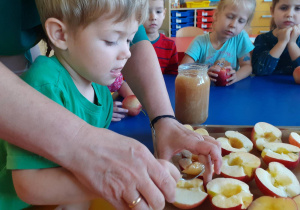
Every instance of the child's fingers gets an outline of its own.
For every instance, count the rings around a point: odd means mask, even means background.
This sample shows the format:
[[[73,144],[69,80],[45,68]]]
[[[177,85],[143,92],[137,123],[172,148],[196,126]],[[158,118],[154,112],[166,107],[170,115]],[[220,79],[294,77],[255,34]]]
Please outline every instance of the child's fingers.
[[[114,101],[113,104],[115,106],[122,106],[122,102],[120,101]]]
[[[118,107],[113,107],[113,112],[116,113],[128,113],[128,109],[126,109]]]

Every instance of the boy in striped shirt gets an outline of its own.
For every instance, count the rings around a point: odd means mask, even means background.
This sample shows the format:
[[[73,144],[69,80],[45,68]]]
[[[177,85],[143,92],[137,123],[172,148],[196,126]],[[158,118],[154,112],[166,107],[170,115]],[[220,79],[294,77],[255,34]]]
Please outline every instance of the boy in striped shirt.
[[[178,58],[176,46],[174,41],[168,38],[163,34],[159,33],[159,30],[162,24],[165,17],[166,10],[164,6],[166,0],[149,0],[149,16],[148,20],[144,24],[146,31],[147,35],[153,46],[157,54],[161,69],[163,74],[178,74]]]

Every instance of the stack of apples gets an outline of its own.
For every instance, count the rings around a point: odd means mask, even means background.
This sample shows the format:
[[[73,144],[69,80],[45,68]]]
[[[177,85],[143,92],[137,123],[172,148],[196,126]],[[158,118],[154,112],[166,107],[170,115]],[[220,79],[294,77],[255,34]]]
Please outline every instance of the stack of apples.
[[[256,123],[252,131],[251,135],[251,139],[255,147],[260,151],[262,151],[264,147],[264,144],[270,142],[279,142],[281,143],[282,132],[276,127],[268,123],[263,122],[259,122],[257,123]]]
[[[217,142],[218,140],[221,144],[222,152],[222,156],[227,155],[232,152],[249,152],[251,151],[253,147],[253,142],[252,144],[251,140],[244,135],[236,131],[226,131],[225,134],[226,137],[221,137],[217,138]]]

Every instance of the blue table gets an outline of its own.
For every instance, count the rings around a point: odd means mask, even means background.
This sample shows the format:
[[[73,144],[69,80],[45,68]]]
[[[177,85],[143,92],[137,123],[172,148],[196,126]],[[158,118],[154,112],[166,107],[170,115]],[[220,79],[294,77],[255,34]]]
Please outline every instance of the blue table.
[[[209,115],[205,125],[245,125],[252,126],[256,123],[262,121],[267,122],[276,126],[300,126],[300,86],[295,83],[292,76],[276,76],[252,76],[227,87],[223,87],[211,86],[210,92]],[[138,116],[132,117],[127,117],[120,122],[111,122],[110,129],[116,132],[136,139],[146,145],[153,153],[153,146],[151,133],[148,116],[141,112]],[[175,110],[175,89],[174,85],[175,75],[164,75],[165,81],[172,105]]]

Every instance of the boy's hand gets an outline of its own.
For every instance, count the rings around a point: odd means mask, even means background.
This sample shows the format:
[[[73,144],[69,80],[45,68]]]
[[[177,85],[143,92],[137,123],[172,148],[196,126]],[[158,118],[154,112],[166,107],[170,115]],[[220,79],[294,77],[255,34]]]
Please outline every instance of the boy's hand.
[[[297,38],[300,36],[300,24],[296,25],[295,24],[292,28],[292,31],[291,31],[289,43],[296,43]]]
[[[215,66],[211,66],[208,70],[208,76],[209,76],[211,81],[216,82],[216,78],[218,77],[218,74],[214,73],[216,72],[220,72],[221,68],[219,65],[213,65]]]
[[[234,69],[233,70],[231,66],[227,66],[223,68],[230,69],[230,72],[227,74],[231,75],[231,77],[227,79],[228,84],[227,82],[226,86],[228,86],[236,82],[237,82],[237,78],[236,71]]]
[[[120,107],[122,107],[122,102],[118,101],[114,101],[113,106],[113,110],[112,121],[119,121],[124,118],[126,113],[128,113],[128,110]]]

